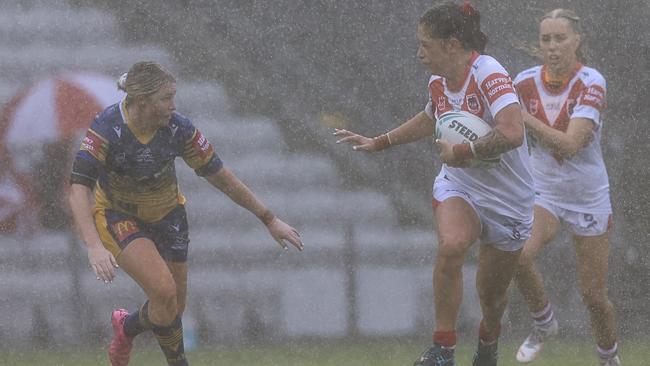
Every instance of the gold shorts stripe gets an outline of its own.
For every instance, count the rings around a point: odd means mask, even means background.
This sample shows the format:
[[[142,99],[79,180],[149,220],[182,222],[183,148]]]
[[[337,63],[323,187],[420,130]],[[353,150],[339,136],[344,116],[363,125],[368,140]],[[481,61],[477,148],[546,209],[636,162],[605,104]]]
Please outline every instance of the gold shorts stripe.
[[[105,214],[105,209],[99,208],[94,210],[94,217],[95,225],[99,235],[101,241],[104,247],[113,254],[113,256],[117,258],[121,250],[118,244],[114,239],[110,232],[109,232],[107,220]]]

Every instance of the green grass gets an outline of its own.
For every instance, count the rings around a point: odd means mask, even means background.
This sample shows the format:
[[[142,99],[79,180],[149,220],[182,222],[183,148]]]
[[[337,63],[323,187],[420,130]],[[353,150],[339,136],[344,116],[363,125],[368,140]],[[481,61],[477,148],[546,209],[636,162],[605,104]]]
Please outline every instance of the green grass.
[[[188,358],[192,366],[237,365],[256,366],[384,366],[411,365],[424,347],[416,345],[410,341],[404,343],[382,340],[365,343],[352,344],[340,342],[319,344],[318,342],[296,343],[272,347],[228,348],[220,347],[189,352]],[[11,366],[43,365],[60,366],[109,365],[103,349],[80,352],[71,351],[0,352],[0,364]],[[598,364],[593,345],[585,342],[573,343],[565,341],[551,342],[539,360],[530,366],[594,366]],[[650,344],[641,342],[623,342],[621,349],[622,362],[626,366],[649,366]],[[146,346],[136,345],[130,364],[134,366],[159,366],[165,364],[162,353],[151,344]],[[506,343],[501,345],[499,366],[520,365],[514,359],[515,344]],[[459,366],[470,366],[473,349],[467,345],[457,350],[457,362]]]

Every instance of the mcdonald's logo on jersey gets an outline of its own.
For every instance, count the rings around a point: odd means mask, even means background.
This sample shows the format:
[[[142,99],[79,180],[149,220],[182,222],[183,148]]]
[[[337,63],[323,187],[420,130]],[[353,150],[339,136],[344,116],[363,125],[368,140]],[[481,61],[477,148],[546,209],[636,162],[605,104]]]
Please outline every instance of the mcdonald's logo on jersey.
[[[112,224],[112,230],[116,237],[119,242],[123,241],[131,235],[139,231],[139,228],[136,223],[132,220],[123,220],[116,223]]]

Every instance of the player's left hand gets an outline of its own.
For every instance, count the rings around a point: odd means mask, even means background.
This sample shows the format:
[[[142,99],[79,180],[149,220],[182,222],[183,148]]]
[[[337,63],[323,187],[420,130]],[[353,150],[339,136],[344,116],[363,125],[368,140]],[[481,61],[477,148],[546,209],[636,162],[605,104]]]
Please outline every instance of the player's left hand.
[[[435,143],[437,150],[438,148],[440,158],[443,163],[449,165],[447,166],[462,168],[469,167],[471,162],[470,160],[459,160],[454,153],[453,148],[453,144],[443,139],[436,139]]]
[[[290,243],[299,250],[302,251],[304,247],[299,234],[298,231],[278,218],[276,217],[266,226],[272,236],[278,243],[283,249],[287,250],[288,246],[286,242]]]

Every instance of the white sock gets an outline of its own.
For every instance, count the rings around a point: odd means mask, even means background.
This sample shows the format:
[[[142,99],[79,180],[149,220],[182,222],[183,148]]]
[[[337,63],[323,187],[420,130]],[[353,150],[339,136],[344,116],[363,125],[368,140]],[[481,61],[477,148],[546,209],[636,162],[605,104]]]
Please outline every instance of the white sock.
[[[613,346],[609,349],[604,349],[597,345],[597,350],[601,358],[607,359],[612,357],[616,355],[618,350],[617,343],[616,341]]]
[[[535,313],[531,312],[531,315],[534,321],[534,324],[539,327],[545,327],[549,325],[554,317],[554,313],[550,301],[549,301],[545,307],[541,311]]]

